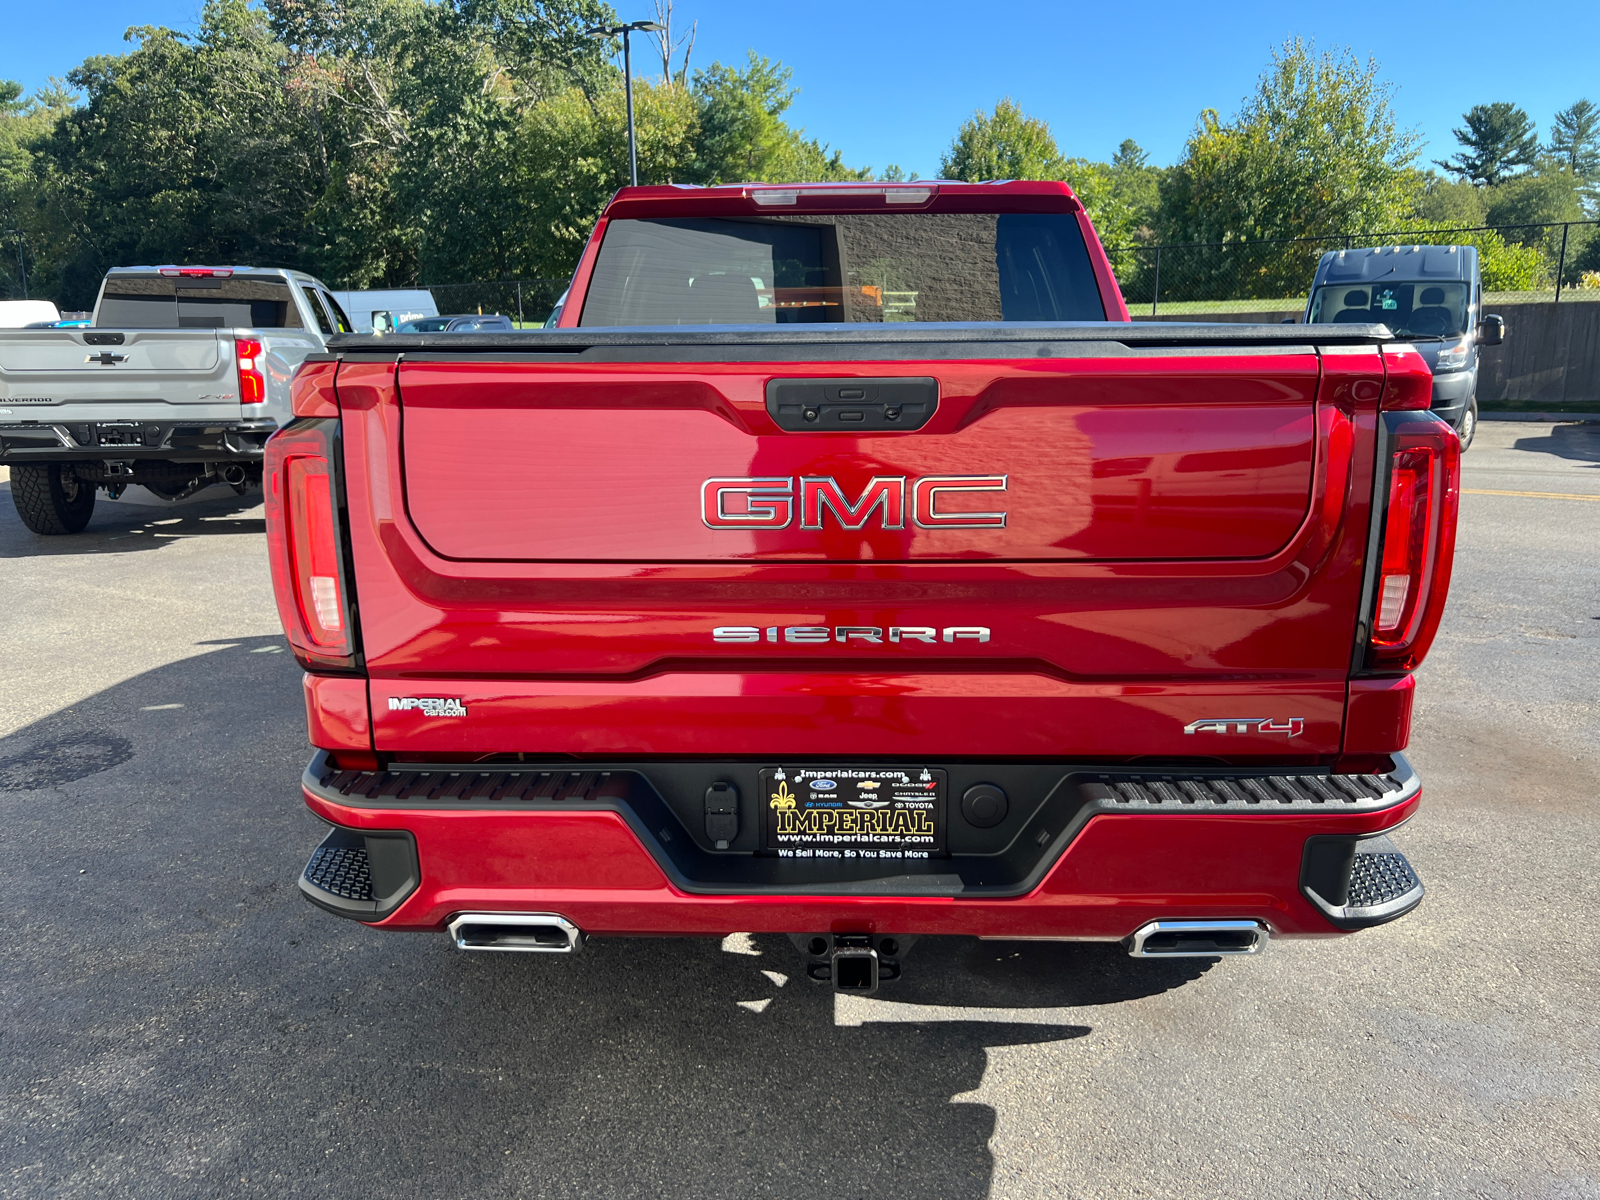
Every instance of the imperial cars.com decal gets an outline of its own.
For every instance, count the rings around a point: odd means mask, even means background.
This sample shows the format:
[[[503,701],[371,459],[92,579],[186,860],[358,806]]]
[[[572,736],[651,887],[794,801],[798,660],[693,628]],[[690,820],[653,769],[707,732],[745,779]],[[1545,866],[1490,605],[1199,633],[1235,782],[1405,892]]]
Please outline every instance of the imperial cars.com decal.
[[[387,704],[390,712],[419,710],[425,717],[465,717],[469,714],[467,708],[459,698],[439,697],[389,697]]]

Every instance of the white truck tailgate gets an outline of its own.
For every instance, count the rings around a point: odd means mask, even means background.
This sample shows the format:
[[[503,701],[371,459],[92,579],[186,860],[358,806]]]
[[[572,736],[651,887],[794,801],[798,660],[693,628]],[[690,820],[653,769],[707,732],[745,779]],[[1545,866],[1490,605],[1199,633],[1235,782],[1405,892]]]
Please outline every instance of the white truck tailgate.
[[[232,330],[194,329],[104,331],[92,329],[0,331],[0,420],[92,421],[104,417],[138,420],[238,420],[240,412]]]

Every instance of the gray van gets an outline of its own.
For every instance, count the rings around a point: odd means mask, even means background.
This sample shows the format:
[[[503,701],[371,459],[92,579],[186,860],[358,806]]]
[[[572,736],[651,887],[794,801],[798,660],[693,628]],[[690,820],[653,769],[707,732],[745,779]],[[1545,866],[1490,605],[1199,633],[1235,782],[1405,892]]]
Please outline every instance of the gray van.
[[[1500,316],[1481,314],[1482,288],[1477,249],[1472,246],[1423,246],[1413,245],[1339,250],[1324,254],[1317,267],[1304,320],[1308,323],[1386,324],[1399,340],[1414,344],[1434,373],[1432,410],[1456,429],[1464,449],[1471,442],[1477,423],[1476,389],[1480,347],[1501,344],[1505,323]]]

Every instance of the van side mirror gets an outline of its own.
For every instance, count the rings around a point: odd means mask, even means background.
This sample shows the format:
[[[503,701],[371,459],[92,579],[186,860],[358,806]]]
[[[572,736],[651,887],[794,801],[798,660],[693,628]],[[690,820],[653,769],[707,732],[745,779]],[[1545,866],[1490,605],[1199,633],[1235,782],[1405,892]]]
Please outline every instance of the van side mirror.
[[[1480,346],[1496,346],[1502,344],[1504,337],[1504,322],[1502,317],[1498,315],[1485,315],[1480,320],[1477,333],[1477,341]]]

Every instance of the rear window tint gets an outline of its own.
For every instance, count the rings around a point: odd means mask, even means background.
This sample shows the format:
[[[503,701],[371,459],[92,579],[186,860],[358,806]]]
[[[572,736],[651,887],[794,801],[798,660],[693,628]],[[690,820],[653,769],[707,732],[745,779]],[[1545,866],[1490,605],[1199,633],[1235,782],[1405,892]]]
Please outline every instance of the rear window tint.
[[[303,286],[302,290],[315,320],[323,333],[332,335],[334,330],[327,312],[319,303],[318,297],[315,289],[308,286]]]
[[[1079,224],[1071,214],[965,214],[877,213],[697,219],[615,219],[608,224],[579,324],[586,326],[784,323],[1102,321],[1106,316]]]
[[[350,319],[336,298],[330,292],[321,292],[320,294],[325,302],[330,314],[334,320],[336,332],[341,333],[353,333],[354,329]]]
[[[278,329],[303,327],[287,284],[280,279],[255,277],[205,278],[174,278],[157,275],[113,275],[106,279],[95,323],[104,328],[229,328]]]

